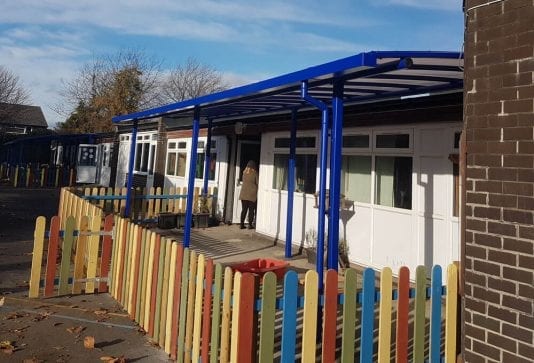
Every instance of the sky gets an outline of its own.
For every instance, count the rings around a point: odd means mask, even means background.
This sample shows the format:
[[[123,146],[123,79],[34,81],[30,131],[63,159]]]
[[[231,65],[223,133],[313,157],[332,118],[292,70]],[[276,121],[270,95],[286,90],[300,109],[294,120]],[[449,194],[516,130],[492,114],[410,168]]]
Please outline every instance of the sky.
[[[194,0],[16,0],[0,0],[0,64],[19,76],[21,83],[31,93],[31,104],[41,106],[50,127],[66,118],[53,111],[53,107],[62,103],[60,92],[64,83],[75,78],[81,67],[95,57],[115,54],[121,50],[136,49],[161,61],[164,70],[168,70],[192,57],[222,72],[226,81],[233,86],[243,85],[359,53],[375,50],[424,50],[461,51],[463,40],[462,0]]]

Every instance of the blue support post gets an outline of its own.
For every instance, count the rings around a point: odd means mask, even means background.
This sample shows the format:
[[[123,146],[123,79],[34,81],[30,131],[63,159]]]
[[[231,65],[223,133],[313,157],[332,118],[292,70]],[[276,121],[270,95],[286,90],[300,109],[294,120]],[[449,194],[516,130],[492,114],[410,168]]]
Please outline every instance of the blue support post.
[[[343,108],[343,91],[344,85],[342,80],[335,80],[333,89],[332,106],[333,118],[332,125],[331,146],[330,169],[330,186],[329,203],[330,203],[329,214],[327,264],[327,268],[338,270],[338,258],[339,228],[340,190],[341,172],[342,148]]]
[[[292,244],[293,206],[295,185],[295,165],[296,143],[297,119],[297,110],[293,108],[290,129],[290,148],[288,164],[288,187],[286,223],[285,257],[286,258],[292,258],[292,252],[291,248]]]
[[[203,195],[207,197],[208,191],[209,169],[210,168],[211,158],[211,148],[212,126],[212,120],[208,119],[207,135],[207,139],[205,157],[204,179],[203,182]]]
[[[134,167],[135,155],[136,142],[138,126],[138,122],[136,119],[133,123],[132,130],[130,150],[129,159],[128,169],[127,190],[126,201],[124,215],[126,218],[130,216],[131,205],[132,199],[133,171]]]
[[[301,87],[301,95],[304,100],[313,105],[322,111],[321,132],[320,169],[319,203],[318,222],[317,253],[316,270],[319,276],[319,288],[321,292],[323,288],[324,252],[325,219],[326,213],[326,175],[327,169],[328,137],[328,106],[322,102],[308,95],[308,85],[307,81],[303,81]]]
[[[184,234],[183,247],[187,249],[190,245],[190,236],[192,223],[193,205],[193,195],[195,176],[195,172],[197,156],[198,139],[200,126],[200,111],[197,107],[194,111],[193,121],[192,136],[191,151],[189,172],[188,185],[188,189],[186,205],[186,216],[184,230]]]

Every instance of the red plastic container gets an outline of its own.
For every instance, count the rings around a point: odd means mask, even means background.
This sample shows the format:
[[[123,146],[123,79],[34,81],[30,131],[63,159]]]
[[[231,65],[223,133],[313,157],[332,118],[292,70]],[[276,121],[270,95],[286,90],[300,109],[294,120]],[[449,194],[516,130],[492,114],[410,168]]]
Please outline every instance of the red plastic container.
[[[261,277],[266,273],[270,271],[276,273],[277,279],[281,279],[284,275],[289,265],[287,262],[274,259],[254,259],[247,261],[231,265],[230,266],[233,270],[245,273],[245,272],[257,274]]]

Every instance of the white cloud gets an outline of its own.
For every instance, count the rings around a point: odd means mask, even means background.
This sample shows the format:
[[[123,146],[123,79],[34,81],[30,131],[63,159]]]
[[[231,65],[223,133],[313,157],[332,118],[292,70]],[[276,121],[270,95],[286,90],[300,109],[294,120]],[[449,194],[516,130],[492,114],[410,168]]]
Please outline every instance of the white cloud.
[[[441,10],[457,11],[462,9],[462,4],[461,0],[387,0],[387,3],[392,4],[405,6],[410,7]]]

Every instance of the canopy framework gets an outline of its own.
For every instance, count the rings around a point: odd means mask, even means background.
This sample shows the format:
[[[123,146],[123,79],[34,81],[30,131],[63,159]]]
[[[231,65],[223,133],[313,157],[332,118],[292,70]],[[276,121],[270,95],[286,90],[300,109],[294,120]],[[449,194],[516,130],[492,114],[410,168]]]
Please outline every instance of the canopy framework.
[[[390,52],[378,51],[364,53],[272,78],[267,80],[188,100],[113,118],[114,123],[134,122],[134,131],[139,121],[160,117],[176,118],[193,130],[193,146],[197,141],[199,127],[207,127],[210,134],[212,126],[233,121],[247,123],[247,118],[280,113],[292,113],[292,124],[296,124],[297,110],[307,110],[318,106],[323,112],[321,139],[327,142],[330,138],[330,203],[329,210],[323,207],[319,215],[318,227],[324,226],[326,216],[329,215],[328,231],[327,268],[337,269],[337,247],[339,232],[339,201],[340,185],[343,112],[344,106],[389,100],[429,96],[434,94],[460,92],[463,88],[463,54],[455,52]],[[186,215],[186,230],[190,228],[192,212],[192,188],[189,188]],[[321,154],[320,180],[326,180],[327,159],[326,146]],[[291,257],[291,223],[288,222],[286,234],[286,257]],[[289,175],[294,175],[294,153],[290,154],[288,168]],[[317,267],[322,282],[322,253],[317,253],[320,258]],[[294,151],[296,132],[290,132],[291,146]],[[191,151],[191,158],[194,166],[197,150],[194,146]],[[294,188],[288,187],[288,201],[292,201]],[[292,203],[288,203],[287,220],[292,216]],[[183,244],[189,246],[189,232],[185,232]],[[320,183],[320,191],[323,195],[326,183]],[[133,169],[129,169],[128,176],[132,177]],[[324,195],[319,199],[324,206]],[[328,120],[328,114],[332,114],[332,119]]]

